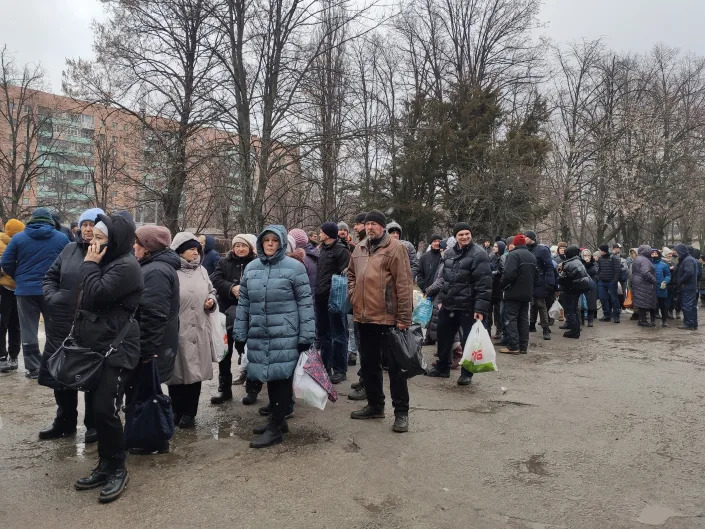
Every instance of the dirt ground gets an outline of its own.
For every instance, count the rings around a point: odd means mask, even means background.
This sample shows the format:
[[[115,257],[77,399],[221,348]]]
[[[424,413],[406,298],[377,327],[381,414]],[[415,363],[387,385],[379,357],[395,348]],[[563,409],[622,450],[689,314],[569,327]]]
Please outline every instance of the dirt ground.
[[[97,490],[80,492],[73,489],[73,480],[88,473],[96,460],[96,445],[84,446],[82,425],[75,438],[39,442],[36,432],[50,424],[55,412],[52,392],[19,374],[0,375],[0,528],[183,528],[187,527],[391,529],[396,528],[618,529],[657,526],[667,529],[705,528],[705,370],[704,331],[692,332],[674,329],[642,329],[625,320],[622,324],[600,323],[584,332],[579,341],[564,339],[554,326],[554,339],[546,343],[535,333],[528,356],[499,356],[500,373],[477,374],[470,388],[456,386],[457,372],[448,380],[417,377],[410,381],[411,406],[409,434],[393,434],[390,398],[385,420],[353,421],[348,416],[359,405],[346,399],[353,377],[339,386],[342,398],[322,411],[298,405],[284,444],[265,450],[250,450],[251,427],[261,423],[256,406],[246,407],[237,400],[215,407],[208,402],[215,389],[214,381],[205,384],[195,431],[178,431],[167,455],[128,458],[131,481],[120,500],[104,506],[97,502]],[[430,359],[435,348],[425,350]]]

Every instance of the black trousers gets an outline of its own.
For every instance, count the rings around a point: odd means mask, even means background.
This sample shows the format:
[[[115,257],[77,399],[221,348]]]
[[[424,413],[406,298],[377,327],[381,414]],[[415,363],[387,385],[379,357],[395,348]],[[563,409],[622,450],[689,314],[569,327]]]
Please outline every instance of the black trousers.
[[[464,347],[470,331],[474,323],[474,315],[472,312],[460,311],[449,311],[443,306],[439,311],[438,320],[437,335],[438,339],[437,344],[438,359],[436,365],[438,370],[442,372],[449,372],[452,365],[452,346],[459,328],[461,331],[461,347]],[[472,378],[473,374],[461,368],[464,373]],[[485,327],[487,327],[487,322],[485,319]]]
[[[15,361],[19,355],[21,344],[21,338],[19,316],[15,292],[0,286],[0,359],[8,356]]]
[[[76,429],[78,417],[78,391],[67,389],[55,389],[54,392],[55,401],[57,405],[56,417],[54,421],[54,427],[63,431],[72,431]],[[84,395],[85,410],[84,419],[84,424],[87,429],[95,428],[95,421],[93,405],[93,393],[87,392]]]
[[[669,298],[665,297],[661,298],[662,297],[658,297],[657,300],[659,309],[661,313],[661,317],[663,322],[667,322],[667,315],[669,308]]]
[[[382,360],[385,355],[389,366],[390,391],[395,415],[407,415],[409,408],[409,396],[407,380],[403,375],[399,366],[391,354],[384,350],[384,335],[392,326],[364,323],[358,323],[359,337],[358,347],[361,360],[361,366],[369,405],[376,408],[383,408],[385,404],[385,396],[383,386],[383,376]]]
[[[175,419],[185,416],[196,417],[201,391],[202,384],[200,381],[189,384],[176,384],[168,386],[169,395],[172,401],[172,406],[174,413]]]
[[[219,363],[219,368],[218,381],[219,379],[218,391],[227,394],[232,394],[232,362],[234,346],[231,332],[227,332],[228,351],[224,358]]]
[[[563,307],[566,321],[570,330],[575,332],[580,333],[581,327],[580,319],[578,315],[578,306],[580,295],[579,293],[562,292],[560,295],[560,302]]]
[[[287,413],[292,405],[293,393],[293,376],[284,380],[267,381],[267,388],[270,404],[272,408],[272,422],[277,426],[283,424]]]
[[[123,394],[126,373],[124,369],[106,365],[101,374],[101,378],[97,387],[91,394],[93,405],[94,426],[97,430],[98,440],[98,452],[101,459],[107,459],[121,464],[125,459],[125,449],[122,423],[119,415]]]
[[[529,308],[530,302],[525,302],[510,300],[504,300],[504,312],[507,343],[509,349],[513,350],[528,351],[529,339]]]

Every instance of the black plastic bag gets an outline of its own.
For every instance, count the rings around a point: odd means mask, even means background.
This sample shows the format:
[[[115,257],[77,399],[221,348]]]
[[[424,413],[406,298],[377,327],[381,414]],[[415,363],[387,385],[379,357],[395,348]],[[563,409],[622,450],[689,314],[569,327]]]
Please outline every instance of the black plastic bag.
[[[395,327],[391,328],[385,335],[386,341],[386,348],[401,369],[403,374],[407,378],[411,378],[417,375],[426,374],[426,363],[422,353],[422,345],[424,340],[422,327],[418,324],[413,324],[407,329],[402,331]]]

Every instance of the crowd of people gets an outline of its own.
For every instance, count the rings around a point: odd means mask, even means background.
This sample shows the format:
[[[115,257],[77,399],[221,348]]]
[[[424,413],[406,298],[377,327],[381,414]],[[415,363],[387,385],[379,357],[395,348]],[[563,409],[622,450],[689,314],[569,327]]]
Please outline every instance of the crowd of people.
[[[467,222],[456,223],[449,238],[434,234],[420,251],[403,238],[402,227],[379,211],[362,212],[354,218],[352,232],[346,222],[324,222],[316,232],[270,224],[259,234],[237,234],[224,257],[215,250],[216,239],[183,231],[173,236],[166,227],[147,225],[136,228],[129,213],[88,209],[68,231],[47,208],[36,208],[26,225],[17,219],[8,220],[0,237],[0,373],[17,371],[19,352],[23,353],[26,376],[53,390],[57,413],[51,426],[39,432],[39,439],[56,439],[76,434],[78,418],[78,393],[54,379],[47,364],[69,336],[83,347],[109,352],[95,390],[84,392],[85,443],[98,442],[98,463],[89,476],[76,480],[77,490],[100,488],[99,501],[108,503],[121,495],[129,479],[120,409],[133,403],[154,371],[168,389],[175,424],[182,429],[195,428],[203,382],[213,378],[217,344],[213,340],[218,311],[224,315],[227,334],[227,354],[218,361],[218,390],[209,400],[215,407],[233,399],[233,385],[244,385],[243,405],[255,404],[266,382],[268,403],[258,411],[269,420],[253,430],[252,448],[263,448],[282,442],[294,412],[293,377],[301,352],[317,349],[332,385],[347,380],[349,367],[360,365],[348,399],[367,403],[350,415],[353,420],[385,418],[384,370],[388,372],[394,420],[393,432],[408,432],[409,393],[407,379],[397,361],[385,349],[385,335],[393,326],[403,331],[411,325],[414,287],[433,302],[433,314],[426,330],[426,345],[436,345],[436,360],[426,375],[447,378],[459,365],[465,341],[476,320],[492,331],[502,354],[528,354],[530,333],[541,326],[543,339],[550,340],[557,319],[566,338],[578,339],[584,326],[593,327],[600,302],[604,321],[618,323],[628,306],[640,326],[653,327],[660,310],[662,327],[683,315],[682,329],[697,329],[697,298],[705,296],[701,283],[703,260],[696,249],[681,244],[660,250],[643,245],[623,257],[621,245],[602,245],[596,252],[561,242],[551,247],[539,243],[534,231],[477,243]],[[350,315],[328,310],[331,290],[343,278],[347,281]],[[135,456],[169,452],[169,441],[156,440],[128,449]],[[43,353],[38,339],[40,315],[44,321],[46,338]],[[473,375],[460,367],[459,386],[470,385]]]

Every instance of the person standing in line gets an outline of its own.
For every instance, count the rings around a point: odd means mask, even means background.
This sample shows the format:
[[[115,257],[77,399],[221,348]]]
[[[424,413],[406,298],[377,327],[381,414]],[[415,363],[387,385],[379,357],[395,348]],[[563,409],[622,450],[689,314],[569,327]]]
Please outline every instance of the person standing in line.
[[[531,306],[530,332],[536,332],[536,322],[540,317],[540,324],[543,330],[543,340],[551,340],[551,331],[548,313],[547,300],[556,289],[556,271],[550,250],[546,245],[538,244],[536,234],[532,231],[526,231],[524,234],[526,240],[527,248],[532,254],[536,258],[538,270],[538,278],[534,285],[534,297]]]
[[[213,375],[212,363],[214,356],[210,315],[217,310],[216,293],[205,269],[201,266],[202,248],[197,238],[191,232],[181,232],[174,237],[170,247],[180,256],[180,267],[178,271],[180,298],[178,351],[176,356],[173,376],[166,381],[171,399],[174,413],[174,423],[183,429],[194,428],[203,381],[212,379]]]
[[[215,271],[216,266],[220,260],[221,256],[216,249],[216,240],[214,236],[210,235],[204,235],[203,238],[203,264],[202,264],[209,276]]]
[[[494,324],[496,331],[494,337],[497,340],[501,338],[502,323],[501,314],[502,293],[500,285],[504,262],[502,258],[505,252],[506,246],[505,242],[500,240],[494,243],[489,259],[493,282],[491,304],[491,308],[488,319],[488,331],[491,335],[492,324]]]
[[[682,244],[676,245],[675,250],[678,256],[677,271],[675,275],[680,294],[680,303],[683,314],[683,324],[677,327],[680,329],[691,330],[697,330],[698,326],[697,315],[697,285],[698,281],[697,262],[690,254],[686,245]]]
[[[354,315],[350,314],[348,319],[349,325],[349,350],[348,363],[352,366],[356,365],[359,354],[359,324],[354,321]],[[357,372],[358,381],[351,384],[351,389],[354,391],[348,395],[348,400],[358,401],[367,400],[367,395],[364,386],[364,382],[361,365]],[[368,212],[362,212],[355,216],[353,228],[357,238],[357,245],[366,239],[365,218]],[[352,350],[350,344],[354,342],[354,355],[349,354]]]
[[[507,346],[500,349],[499,353],[514,354],[527,354],[529,343],[529,306],[533,298],[534,284],[539,275],[535,256],[526,248],[526,240],[523,234],[518,234],[512,238],[511,250],[507,255],[499,287],[503,293],[505,330]]]
[[[662,323],[662,327],[668,327],[667,321],[668,317],[669,300],[668,287],[671,281],[669,266],[662,260],[661,253],[658,249],[652,249],[651,258],[654,265],[654,271],[656,279],[655,289],[657,298],[657,303],[661,313]],[[652,320],[655,324],[655,318],[656,314],[653,314],[654,318]]]
[[[415,282],[418,272],[418,261],[416,255],[416,251],[412,243],[402,239],[402,228],[397,222],[391,221],[387,226],[387,230],[390,236],[400,241],[407,250],[410,263],[410,269],[412,274],[412,278]]]
[[[657,282],[655,272],[655,268],[651,258],[652,248],[648,245],[642,245],[638,247],[636,259],[632,263],[632,279],[631,286],[633,293],[633,303],[635,308],[638,312],[638,326],[645,327],[655,327],[655,314],[657,306],[656,286]],[[651,315],[651,321],[647,321],[647,314]]]
[[[319,244],[318,237],[318,232],[314,230],[312,230],[307,233],[309,239],[309,243],[316,248]]]
[[[593,257],[592,252],[588,249],[584,249],[581,254],[582,263],[593,282],[590,287],[590,290],[585,294],[587,310],[587,327],[594,327],[594,320],[597,316],[597,285],[599,270],[598,266]],[[581,320],[584,319],[581,308]]]
[[[18,369],[18,358],[21,346],[21,338],[19,317],[15,292],[16,284],[12,278],[0,270],[0,373],[7,373]],[[9,219],[5,225],[5,232],[0,234],[0,258],[13,237],[24,230],[25,225],[17,219]]]
[[[13,236],[2,255],[1,266],[4,273],[16,282],[15,294],[17,302],[23,353],[26,372],[25,376],[32,379],[38,379],[41,358],[38,335],[40,315],[47,321],[48,317],[42,287],[42,282],[45,274],[69,241],[66,235],[56,230],[54,221],[49,210],[45,208],[36,208],[23,231]]]
[[[237,234],[232,240],[232,247],[230,252],[217,263],[215,270],[209,277],[216,291],[220,311],[226,315],[226,327],[228,331],[228,353],[219,363],[219,378],[218,393],[211,398],[211,404],[220,404],[232,399],[232,360],[234,345],[232,330],[234,325],[236,308],[239,298],[240,286],[246,266],[256,258],[255,250],[256,238],[253,234]],[[244,377],[240,377],[239,383],[245,383],[245,395],[242,400],[243,404],[248,405],[254,404],[262,388],[259,382],[246,379],[246,372]],[[238,363],[242,361],[240,357]]]
[[[337,225],[338,229],[338,237],[345,245],[351,253],[353,250],[355,245],[352,243],[351,238],[349,232],[349,228],[348,224],[343,221],[339,221]]]
[[[338,226],[332,222],[324,222],[321,227],[319,238],[321,242],[317,269],[315,303],[318,336],[321,346],[321,357],[334,385],[346,380],[348,344],[347,346],[346,314],[339,314],[329,311],[328,306],[333,276],[344,274],[350,264],[350,253],[347,245],[338,236]]]
[[[385,401],[382,363],[384,336],[393,326],[403,331],[411,325],[413,283],[407,248],[387,232],[387,218],[381,211],[371,210],[365,217],[367,238],[358,244],[353,253],[348,270],[348,290],[353,309],[354,318],[359,330],[359,349],[368,404],[364,408],[351,412],[351,418],[359,420],[385,417]],[[395,417],[393,431],[400,433],[408,431],[409,396],[407,381],[393,355],[388,355],[390,388]]]
[[[288,242],[285,227],[278,225],[270,225],[265,228],[257,239],[257,258],[247,266],[241,284],[234,331],[236,348],[241,351],[248,346],[248,377],[267,384],[270,419],[266,425],[252,429],[257,436],[250,443],[250,448],[264,448],[283,441],[283,434],[289,431],[286,418],[292,404],[293,390],[293,375],[301,352],[308,351],[315,339],[315,331],[313,302],[307,273],[303,264],[293,258],[286,256]]]
[[[81,289],[81,267],[93,238],[93,230],[96,219],[105,212],[99,208],[92,208],[82,213],[79,219],[80,232],[77,236],[76,241],[65,246],[45,275],[43,281],[44,299],[48,317],[45,321],[46,341],[40,365],[39,384],[53,389],[57,407],[56,416],[51,427],[39,432],[39,439],[52,439],[72,435],[76,432],[78,413],[78,391],[63,387],[49,375],[46,364],[48,360],[62,344],[71,331],[79,301]],[[94,425],[94,415],[90,393],[84,393],[85,408],[84,423],[86,428],[85,444],[97,442],[97,432]]]
[[[567,247],[565,253],[566,259],[558,266],[559,278],[559,285],[564,306],[565,316],[568,325],[568,329],[563,335],[563,337],[577,339],[580,337],[581,329],[580,321],[578,315],[578,304],[580,295],[589,291],[590,287],[590,278],[580,258],[580,249],[575,245]]]
[[[598,294],[601,301],[603,312],[603,317],[599,321],[608,322],[613,321],[616,323],[620,323],[621,306],[618,297],[618,290],[617,285],[621,276],[621,264],[610,255],[608,245],[604,244],[599,247],[601,256],[598,262]]]
[[[427,295],[426,291],[435,281],[437,272],[442,260],[440,245],[442,238],[439,234],[433,234],[429,240],[429,250],[423,254],[419,260],[419,267],[416,281],[423,294]],[[431,332],[426,333],[425,345],[434,345],[436,341],[431,338]],[[428,326],[430,330],[431,321]],[[431,300],[434,296],[430,296]]]
[[[93,238],[80,267],[81,293],[75,326],[75,338],[77,343],[94,351],[107,351],[114,340],[127,327],[125,337],[115,351],[105,360],[97,386],[91,393],[95,426],[97,432],[99,462],[90,475],[75,481],[76,490],[86,490],[102,487],[99,496],[99,502],[105,503],[113,501],[121,495],[127,485],[129,477],[125,463],[126,455],[122,423],[119,414],[126,379],[137,366],[140,358],[140,326],[132,316],[137,310],[143,291],[143,280],[139,265],[132,253],[136,225],[128,214],[109,215],[98,215],[93,231]]]
[[[438,339],[438,361],[426,375],[433,377],[449,378],[452,364],[452,352],[454,337],[460,328],[462,332],[461,348],[464,347],[474,321],[481,321],[487,327],[487,320],[491,305],[492,279],[488,256],[483,247],[473,242],[470,226],[464,222],[460,222],[455,225],[453,230],[456,241],[455,245],[446,249],[443,258],[443,272],[441,293],[439,298]],[[462,386],[470,385],[473,374],[463,368],[457,383]]]

